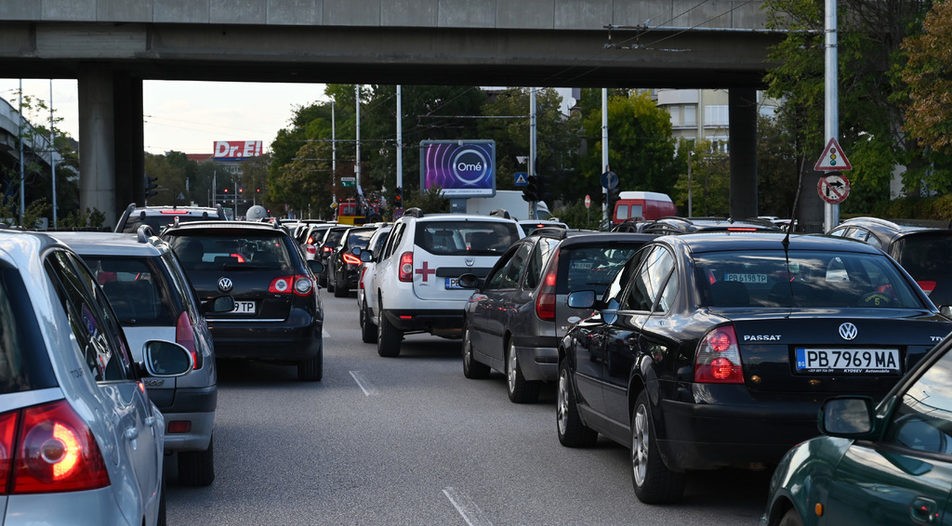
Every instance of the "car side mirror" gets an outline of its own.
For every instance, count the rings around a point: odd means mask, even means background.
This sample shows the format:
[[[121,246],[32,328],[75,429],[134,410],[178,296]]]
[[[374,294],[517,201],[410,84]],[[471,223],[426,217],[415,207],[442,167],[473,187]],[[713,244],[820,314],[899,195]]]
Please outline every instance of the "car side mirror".
[[[325,267],[321,262],[317,260],[308,260],[307,263],[308,267],[313,274],[323,274]]]
[[[203,313],[225,313],[233,311],[235,308],[235,302],[232,296],[228,295],[223,295],[202,303],[202,309]]]
[[[173,342],[162,340],[148,340],[143,345],[143,352],[144,362],[140,364],[140,373],[143,372],[148,376],[159,378],[170,378],[184,375],[194,367],[195,362],[191,353],[183,346]]]
[[[952,305],[943,305],[939,307],[940,313],[940,314],[948,318],[952,319]]]
[[[583,309],[594,308],[596,299],[594,290],[583,290],[581,291],[576,291],[569,294],[567,298],[567,304],[570,308]]]
[[[356,256],[360,256],[363,250],[361,247],[357,246],[351,248],[350,252],[354,255]]]
[[[826,400],[821,407],[818,420],[819,430],[823,433],[831,436],[847,438],[859,438],[869,436],[873,430],[874,415],[872,399],[865,397],[837,397]]]
[[[371,250],[361,250],[359,254],[358,254],[362,262],[369,262],[373,261],[374,256]]]

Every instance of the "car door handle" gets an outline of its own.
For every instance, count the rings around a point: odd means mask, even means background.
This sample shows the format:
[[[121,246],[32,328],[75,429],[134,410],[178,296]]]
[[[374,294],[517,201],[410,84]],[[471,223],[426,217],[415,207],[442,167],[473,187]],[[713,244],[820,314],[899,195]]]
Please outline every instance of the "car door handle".
[[[911,506],[911,515],[914,521],[918,524],[933,524],[938,522],[939,518],[939,514],[937,510],[937,503],[933,500],[922,496],[915,498]]]
[[[125,430],[123,434],[126,439],[129,440],[135,440],[138,436],[138,430],[134,427],[130,427]]]

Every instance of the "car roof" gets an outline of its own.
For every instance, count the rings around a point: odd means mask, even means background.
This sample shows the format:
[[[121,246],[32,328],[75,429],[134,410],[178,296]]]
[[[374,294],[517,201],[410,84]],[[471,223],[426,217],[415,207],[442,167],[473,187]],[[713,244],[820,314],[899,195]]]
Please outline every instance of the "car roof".
[[[269,222],[243,221],[194,221],[170,226],[163,231],[163,235],[167,234],[185,232],[196,230],[202,231],[213,230],[252,230],[278,232],[284,235],[290,236],[286,229]]]
[[[47,234],[30,231],[23,231],[4,228],[0,228],[0,259],[11,263],[18,268],[23,269],[34,267],[39,254],[53,246],[65,246],[62,242]]]
[[[677,244],[686,245],[692,253],[727,251],[737,251],[783,249],[786,234],[782,232],[763,231],[759,232],[722,232],[669,235],[659,237],[655,240],[673,245]],[[788,237],[790,250],[802,250],[833,251],[878,254],[883,254],[878,248],[852,240],[827,236],[795,234]]]
[[[569,232],[567,236],[562,241],[560,247],[569,247],[577,245],[596,244],[605,244],[631,242],[637,242],[646,243],[651,241],[659,236],[652,234],[616,232]]]
[[[643,228],[650,229],[655,225],[667,225],[677,229],[682,229],[688,232],[710,230],[724,230],[732,228],[755,228],[761,230],[780,230],[777,226],[766,220],[756,219],[744,219],[736,220],[732,218],[718,217],[692,217],[688,218],[672,216],[660,218],[648,224]]]
[[[168,245],[158,237],[144,237],[137,234],[127,233],[95,232],[83,232],[66,231],[51,233],[54,237],[65,243],[79,253],[95,255],[153,256],[158,255],[169,250]]]
[[[845,220],[835,228],[851,226],[861,226],[882,231],[887,230],[897,233],[906,233],[923,231],[928,230],[952,230],[952,221],[939,220],[895,219],[888,220],[874,217],[858,217]]]
[[[409,216],[404,216],[400,218],[401,222],[405,217],[407,221],[411,220],[424,222],[429,221],[478,221],[482,222],[519,223],[514,220],[496,216],[481,215],[473,214],[461,214],[440,213],[436,214],[427,214],[421,217]]]

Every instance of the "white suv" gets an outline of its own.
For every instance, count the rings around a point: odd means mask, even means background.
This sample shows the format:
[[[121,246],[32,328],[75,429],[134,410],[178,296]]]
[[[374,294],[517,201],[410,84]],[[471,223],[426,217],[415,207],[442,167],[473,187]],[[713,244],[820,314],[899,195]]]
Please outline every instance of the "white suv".
[[[463,214],[443,214],[425,215],[417,209],[410,208],[395,224],[374,268],[374,293],[376,298],[371,313],[376,322],[378,355],[389,357],[399,356],[403,334],[423,332],[449,338],[461,338],[464,306],[473,292],[459,286],[458,277],[465,273],[484,276],[512,243],[523,237],[523,231],[515,220],[497,217]]]

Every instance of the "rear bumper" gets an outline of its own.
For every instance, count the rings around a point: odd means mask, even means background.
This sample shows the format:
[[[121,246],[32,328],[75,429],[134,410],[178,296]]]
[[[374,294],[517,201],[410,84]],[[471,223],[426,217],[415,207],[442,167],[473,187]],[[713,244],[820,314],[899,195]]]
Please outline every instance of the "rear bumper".
[[[668,468],[679,470],[695,470],[728,467],[746,468],[775,465],[792,446],[819,434],[817,427],[817,413],[820,403],[804,402],[774,403],[746,406],[706,405],[662,399],[661,405],[665,426],[665,438],[657,441]]]
[[[428,332],[458,331],[462,334],[464,318],[462,309],[444,310],[430,310],[414,309],[412,310],[384,310],[383,314],[392,325],[405,332],[423,331]]]
[[[166,424],[164,443],[166,452],[179,451],[204,451],[208,449],[214,428],[215,412],[203,413],[186,412],[188,413],[164,413]],[[170,433],[169,428],[172,422],[186,421],[190,423],[190,431],[182,433]]]
[[[538,339],[530,345],[519,345],[526,342],[516,342],[515,348],[520,369],[525,379],[531,381],[555,381],[558,377],[558,351],[556,345],[556,338],[543,337]]]
[[[316,357],[322,350],[322,320],[311,317],[297,316],[284,321],[274,322],[232,322],[208,320],[209,328],[213,336],[216,358],[231,359],[256,359],[274,361],[300,361]]]

